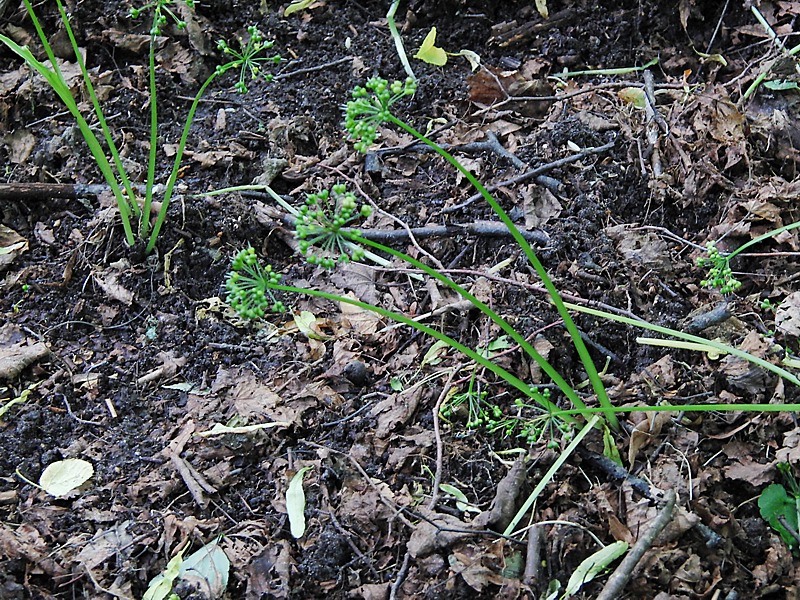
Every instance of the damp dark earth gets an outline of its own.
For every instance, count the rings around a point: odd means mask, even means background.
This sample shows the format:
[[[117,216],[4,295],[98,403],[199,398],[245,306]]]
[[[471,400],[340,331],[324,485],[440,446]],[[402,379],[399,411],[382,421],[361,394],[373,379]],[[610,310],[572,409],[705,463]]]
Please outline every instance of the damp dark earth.
[[[136,6],[116,0],[24,3],[0,0],[0,555],[0,599],[530,598],[780,599],[800,596],[798,515],[800,298],[798,281],[800,177],[798,1],[679,0],[674,3],[456,0],[257,2],[216,0]],[[390,106],[395,121],[375,123],[375,139],[361,145],[344,129],[354,88],[376,78],[417,84]],[[310,195],[324,205],[325,189],[372,245],[341,261],[359,245],[319,249],[301,227]],[[260,309],[243,315],[230,289],[232,262],[244,250],[286,290],[255,290]],[[480,181],[508,218],[492,208],[473,181]],[[323,238],[340,242],[356,238],[325,230]],[[446,149],[462,168],[457,169],[430,145]],[[267,60],[252,62],[253,43]]]

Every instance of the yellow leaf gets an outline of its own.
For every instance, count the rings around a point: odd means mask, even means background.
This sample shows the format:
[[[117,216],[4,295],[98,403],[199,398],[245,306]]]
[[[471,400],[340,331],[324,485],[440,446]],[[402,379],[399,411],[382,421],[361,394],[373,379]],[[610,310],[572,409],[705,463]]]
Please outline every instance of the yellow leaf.
[[[312,4],[314,0],[298,0],[289,5],[284,11],[284,17],[289,16],[295,12],[297,12],[306,8]]]
[[[626,87],[619,91],[618,95],[623,101],[633,105],[638,108],[644,108],[646,104],[645,94],[643,88],[631,87]]]
[[[446,64],[448,59],[445,51],[441,48],[435,46],[435,41],[437,30],[433,26],[426,36],[420,48],[414,57],[427,63],[438,66],[442,66]]]
[[[80,486],[93,476],[94,472],[93,466],[86,461],[79,459],[66,459],[51,464],[45,469],[40,478],[39,485],[48,493],[57,497],[63,496]]]

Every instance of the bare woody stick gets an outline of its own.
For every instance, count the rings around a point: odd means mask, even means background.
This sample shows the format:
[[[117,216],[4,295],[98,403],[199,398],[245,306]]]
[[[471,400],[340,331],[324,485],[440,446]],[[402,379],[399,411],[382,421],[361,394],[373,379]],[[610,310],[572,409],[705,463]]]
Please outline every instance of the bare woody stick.
[[[676,495],[674,490],[668,490],[665,495],[665,504],[657,518],[646,532],[637,542],[610,577],[601,593],[595,600],[614,600],[621,597],[625,587],[630,579],[634,569],[647,550],[651,548],[656,538],[672,519],[676,501]]]

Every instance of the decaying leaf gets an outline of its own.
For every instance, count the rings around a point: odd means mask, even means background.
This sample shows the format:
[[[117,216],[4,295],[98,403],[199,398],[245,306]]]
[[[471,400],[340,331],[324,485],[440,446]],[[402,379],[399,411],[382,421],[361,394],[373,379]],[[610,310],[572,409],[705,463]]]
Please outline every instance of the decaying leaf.
[[[178,578],[193,584],[198,589],[203,591],[205,597],[211,600],[221,599],[228,585],[230,562],[225,552],[219,545],[218,541],[216,540],[201,548],[181,562]]]
[[[50,351],[46,344],[39,342],[29,345],[23,342],[7,343],[0,344],[0,379],[14,379],[28,366],[33,363],[48,355]]]
[[[28,250],[28,241],[12,229],[0,224],[0,272],[4,271],[8,266],[14,262],[19,255]]]
[[[289,484],[286,494],[286,508],[292,534],[296,539],[304,536],[306,524],[304,512],[306,504],[305,495],[303,487],[303,481],[305,473],[313,468],[311,466],[307,466],[300,469],[292,478]]]
[[[98,273],[93,274],[93,279],[97,284],[109,298],[116,300],[127,306],[131,306],[134,301],[134,294],[119,283],[119,279],[117,274],[111,271],[107,271],[102,274]]]
[[[39,484],[44,491],[56,497],[64,496],[82,485],[92,477],[94,473],[94,469],[91,463],[80,459],[66,459],[51,464],[44,470],[40,477]]]
[[[776,311],[775,316],[775,323],[778,330],[786,335],[800,337],[800,291],[795,291],[790,294],[781,302]]]

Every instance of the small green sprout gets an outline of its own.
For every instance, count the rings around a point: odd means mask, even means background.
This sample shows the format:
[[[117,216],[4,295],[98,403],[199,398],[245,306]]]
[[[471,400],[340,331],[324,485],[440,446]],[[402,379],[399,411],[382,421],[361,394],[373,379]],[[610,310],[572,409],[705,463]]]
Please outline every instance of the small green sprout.
[[[356,86],[352,93],[353,100],[347,103],[345,111],[345,127],[351,138],[355,141],[354,146],[357,151],[365,154],[377,136],[377,129],[381,124],[389,121],[393,118],[390,110],[391,106],[403,97],[413,95],[417,86],[416,82],[410,77],[403,81],[395,81],[389,85],[387,80],[375,77],[368,80],[364,87]]]
[[[358,211],[356,197],[352,192],[347,192],[343,183],[332,186],[331,191],[325,190],[308,196],[305,204],[300,208],[295,227],[300,251],[310,264],[315,264],[331,270],[338,263],[364,259],[364,250],[352,241],[360,236],[359,230],[351,230],[345,233],[341,229],[359,218],[367,218],[371,213],[371,207],[363,204]],[[313,251],[316,246],[323,252],[319,255]]]
[[[257,56],[264,51],[271,49],[273,45],[273,41],[265,41],[263,35],[259,29],[254,26],[249,26],[247,30],[248,34],[248,41],[238,40],[242,51],[235,51],[225,40],[218,40],[217,48],[234,59],[227,65],[217,67],[217,72],[221,74],[230,65],[240,68],[240,79],[234,86],[237,92],[243,94],[247,93],[248,89],[245,82],[248,71],[251,80],[256,80],[263,72],[261,65],[264,63],[279,64],[281,55],[267,56]],[[264,75],[265,81],[270,82],[273,77],[271,73]]]
[[[713,241],[709,241],[706,245],[707,256],[698,258],[697,265],[702,268],[708,268],[708,276],[700,282],[703,287],[707,287],[713,289],[719,289],[720,293],[727,294],[735,292],[742,287],[742,282],[736,279],[730,266],[730,256],[720,253]]]
[[[270,289],[270,285],[278,284],[281,278],[280,274],[274,272],[270,264],[263,268],[260,264],[253,248],[249,247],[240,251],[233,259],[231,268],[225,287],[228,293],[227,302],[243,318],[251,320],[262,318],[267,311],[278,312],[283,312],[285,308],[284,304],[276,299]]]

